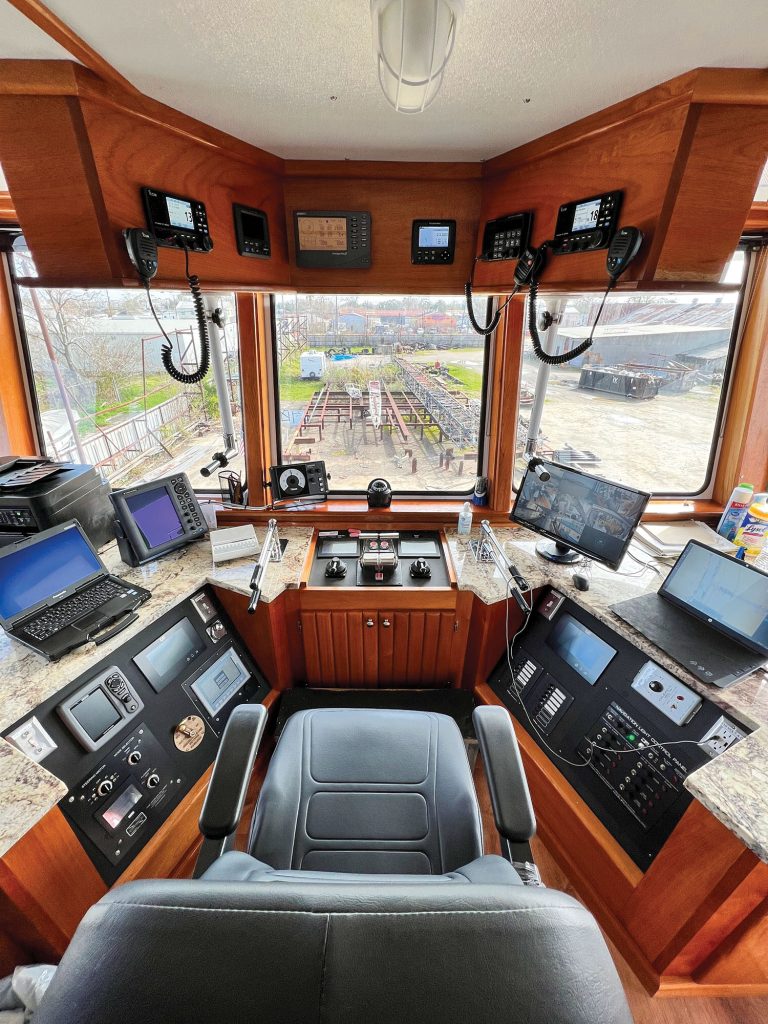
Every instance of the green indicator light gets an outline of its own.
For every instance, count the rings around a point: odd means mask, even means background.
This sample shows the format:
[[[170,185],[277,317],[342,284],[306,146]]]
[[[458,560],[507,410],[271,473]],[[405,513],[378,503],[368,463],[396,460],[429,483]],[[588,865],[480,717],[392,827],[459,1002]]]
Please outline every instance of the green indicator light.
[[[630,732],[627,736],[628,741],[633,742],[637,739],[636,734]]]

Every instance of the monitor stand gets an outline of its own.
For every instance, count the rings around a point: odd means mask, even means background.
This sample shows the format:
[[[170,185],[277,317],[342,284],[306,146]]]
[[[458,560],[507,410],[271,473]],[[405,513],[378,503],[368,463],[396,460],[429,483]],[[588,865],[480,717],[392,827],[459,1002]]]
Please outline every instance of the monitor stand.
[[[542,540],[537,542],[535,550],[538,555],[543,558],[550,561],[561,564],[572,564],[581,560],[582,556],[576,551],[561,542],[549,540]]]

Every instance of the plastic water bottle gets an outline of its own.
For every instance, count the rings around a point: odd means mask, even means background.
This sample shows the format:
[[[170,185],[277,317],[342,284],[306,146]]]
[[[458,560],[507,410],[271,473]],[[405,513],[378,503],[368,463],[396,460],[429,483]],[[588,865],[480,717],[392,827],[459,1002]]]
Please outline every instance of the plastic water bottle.
[[[744,517],[748,510],[753,500],[754,486],[749,483],[740,483],[733,491],[718,524],[717,532],[728,540],[733,541]]]
[[[458,527],[457,531],[459,536],[469,536],[471,532],[473,519],[471,507],[469,501],[465,501],[462,509],[458,517]]]

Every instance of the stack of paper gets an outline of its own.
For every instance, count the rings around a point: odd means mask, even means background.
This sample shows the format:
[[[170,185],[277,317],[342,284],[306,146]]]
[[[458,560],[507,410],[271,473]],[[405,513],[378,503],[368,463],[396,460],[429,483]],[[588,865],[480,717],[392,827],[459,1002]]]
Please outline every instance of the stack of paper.
[[[736,546],[703,523],[691,520],[679,522],[640,524],[633,538],[656,558],[676,558],[691,540],[698,541],[714,549],[729,553],[736,553]]]

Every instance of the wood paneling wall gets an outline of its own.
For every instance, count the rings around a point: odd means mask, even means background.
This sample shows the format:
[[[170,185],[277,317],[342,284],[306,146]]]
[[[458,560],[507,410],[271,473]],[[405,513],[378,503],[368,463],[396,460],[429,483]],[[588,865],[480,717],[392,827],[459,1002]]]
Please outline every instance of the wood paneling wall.
[[[350,289],[357,292],[429,293],[434,292],[461,294],[471,268],[480,213],[482,183],[480,164],[419,164],[289,161],[286,165],[285,194],[285,212],[291,267],[291,285],[301,291],[333,291]],[[364,270],[321,270],[295,267],[293,211],[309,210],[370,210],[372,221],[372,266]],[[447,266],[413,266],[410,261],[411,223],[416,218],[455,219],[457,223],[455,262]]]
[[[447,294],[460,291],[469,273],[485,219],[528,208],[536,214],[534,242],[551,237],[559,203],[617,187],[626,191],[621,220],[641,227],[648,236],[644,251],[624,282],[716,281],[750,212],[755,184],[768,150],[768,71],[699,68],[484,163],[284,161],[68,61],[0,61],[0,156],[18,214],[45,284],[136,284],[119,235],[124,226],[143,223],[139,186],[149,184],[205,200],[215,247],[211,254],[192,256],[193,269],[206,284],[240,288]],[[366,271],[298,269],[293,260],[293,213],[294,209],[368,209],[372,215],[373,266]],[[454,217],[457,221],[457,260],[447,268],[410,265],[411,221],[417,217]],[[262,262],[236,254],[231,206],[234,199],[263,208],[269,213],[273,258]],[[551,259],[543,281],[554,286],[598,285],[605,280],[603,251]],[[480,289],[509,290],[513,263],[479,264],[475,280]],[[184,262],[180,253],[161,249],[159,285],[180,282]]]

